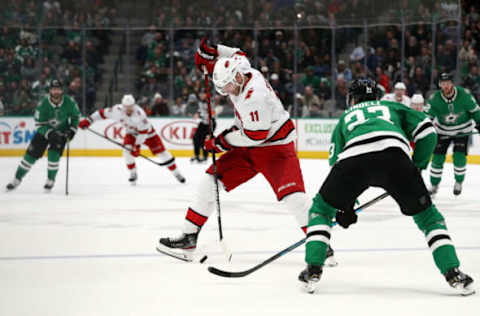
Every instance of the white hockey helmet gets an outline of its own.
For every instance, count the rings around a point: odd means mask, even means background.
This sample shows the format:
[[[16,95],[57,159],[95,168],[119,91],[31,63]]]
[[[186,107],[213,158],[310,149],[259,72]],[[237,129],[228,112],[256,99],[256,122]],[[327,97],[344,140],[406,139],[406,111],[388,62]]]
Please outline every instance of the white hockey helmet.
[[[125,94],[127,95],[124,95],[121,102],[123,106],[130,107],[134,105],[135,104],[135,100],[133,96],[134,95],[129,94]]]
[[[222,57],[217,60],[214,68],[213,75],[213,81],[216,91],[220,94],[225,96],[228,94],[222,90],[228,83],[232,82],[236,83],[235,78],[240,69],[241,60],[237,58],[230,58]]]

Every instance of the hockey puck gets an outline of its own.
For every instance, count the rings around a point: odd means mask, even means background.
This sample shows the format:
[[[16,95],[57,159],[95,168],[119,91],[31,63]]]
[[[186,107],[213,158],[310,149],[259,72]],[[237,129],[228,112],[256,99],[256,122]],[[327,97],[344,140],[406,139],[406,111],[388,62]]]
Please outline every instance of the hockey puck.
[[[205,254],[200,260],[199,262],[202,263],[204,263],[208,258],[207,254],[206,256]]]

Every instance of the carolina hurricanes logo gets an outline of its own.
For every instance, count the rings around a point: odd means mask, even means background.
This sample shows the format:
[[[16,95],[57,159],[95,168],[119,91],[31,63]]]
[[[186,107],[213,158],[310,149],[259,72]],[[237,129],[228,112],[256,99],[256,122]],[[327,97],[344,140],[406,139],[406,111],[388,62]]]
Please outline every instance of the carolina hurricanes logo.
[[[229,63],[228,59],[225,63],[225,68],[228,68],[229,67]]]

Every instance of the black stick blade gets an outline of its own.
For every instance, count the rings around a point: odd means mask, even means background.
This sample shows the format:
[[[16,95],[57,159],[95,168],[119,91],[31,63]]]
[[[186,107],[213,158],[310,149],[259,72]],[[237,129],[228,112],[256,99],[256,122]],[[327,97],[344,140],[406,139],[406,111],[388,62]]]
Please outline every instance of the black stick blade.
[[[243,277],[249,274],[255,270],[257,269],[251,269],[243,271],[237,272],[230,272],[221,270],[216,268],[212,266],[209,266],[208,269],[209,272],[218,276],[229,278],[236,278]]]

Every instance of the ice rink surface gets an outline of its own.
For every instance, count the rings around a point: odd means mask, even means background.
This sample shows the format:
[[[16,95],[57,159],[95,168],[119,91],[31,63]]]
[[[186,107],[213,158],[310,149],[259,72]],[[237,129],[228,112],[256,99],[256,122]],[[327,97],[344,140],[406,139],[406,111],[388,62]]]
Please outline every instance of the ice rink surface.
[[[137,158],[139,177],[137,186],[129,186],[127,172],[122,158],[70,158],[70,196],[65,196],[65,158],[62,159],[56,185],[50,194],[43,193],[43,185],[46,179],[46,159],[39,160],[16,191],[4,193],[4,186],[10,181],[21,158],[0,158],[1,183],[0,204],[0,316],[38,315],[54,315],[69,316],[116,315],[204,316],[211,315],[369,315],[394,316],[428,315],[441,316],[480,315],[480,293],[469,297],[459,297],[452,291],[436,268],[424,237],[410,218],[403,216],[392,199],[388,198],[359,213],[359,223],[346,230],[336,227],[331,236],[339,266],[324,270],[319,291],[313,295],[302,293],[297,277],[304,265],[304,246],[244,278],[225,280],[206,271],[209,265],[234,271],[248,269],[304,237],[294,219],[276,199],[263,177],[259,176],[230,193],[222,192],[220,196],[225,239],[233,253],[232,263],[226,263],[217,241],[218,235],[215,215],[208,221],[199,239],[199,249],[210,256],[205,264],[185,263],[157,253],[155,247],[159,237],[175,235],[180,231],[187,206],[198,181],[207,165],[191,165],[187,158],[177,159],[177,164],[188,180],[186,185],[179,184],[167,170]],[[461,262],[461,269],[475,278],[477,290],[480,283],[480,165],[469,165],[462,195],[456,199],[453,195],[453,165],[446,164],[440,190],[434,202],[445,217]],[[313,197],[329,171],[326,160],[301,160],[308,195]],[[361,204],[382,193],[379,189],[370,189],[360,197]]]

